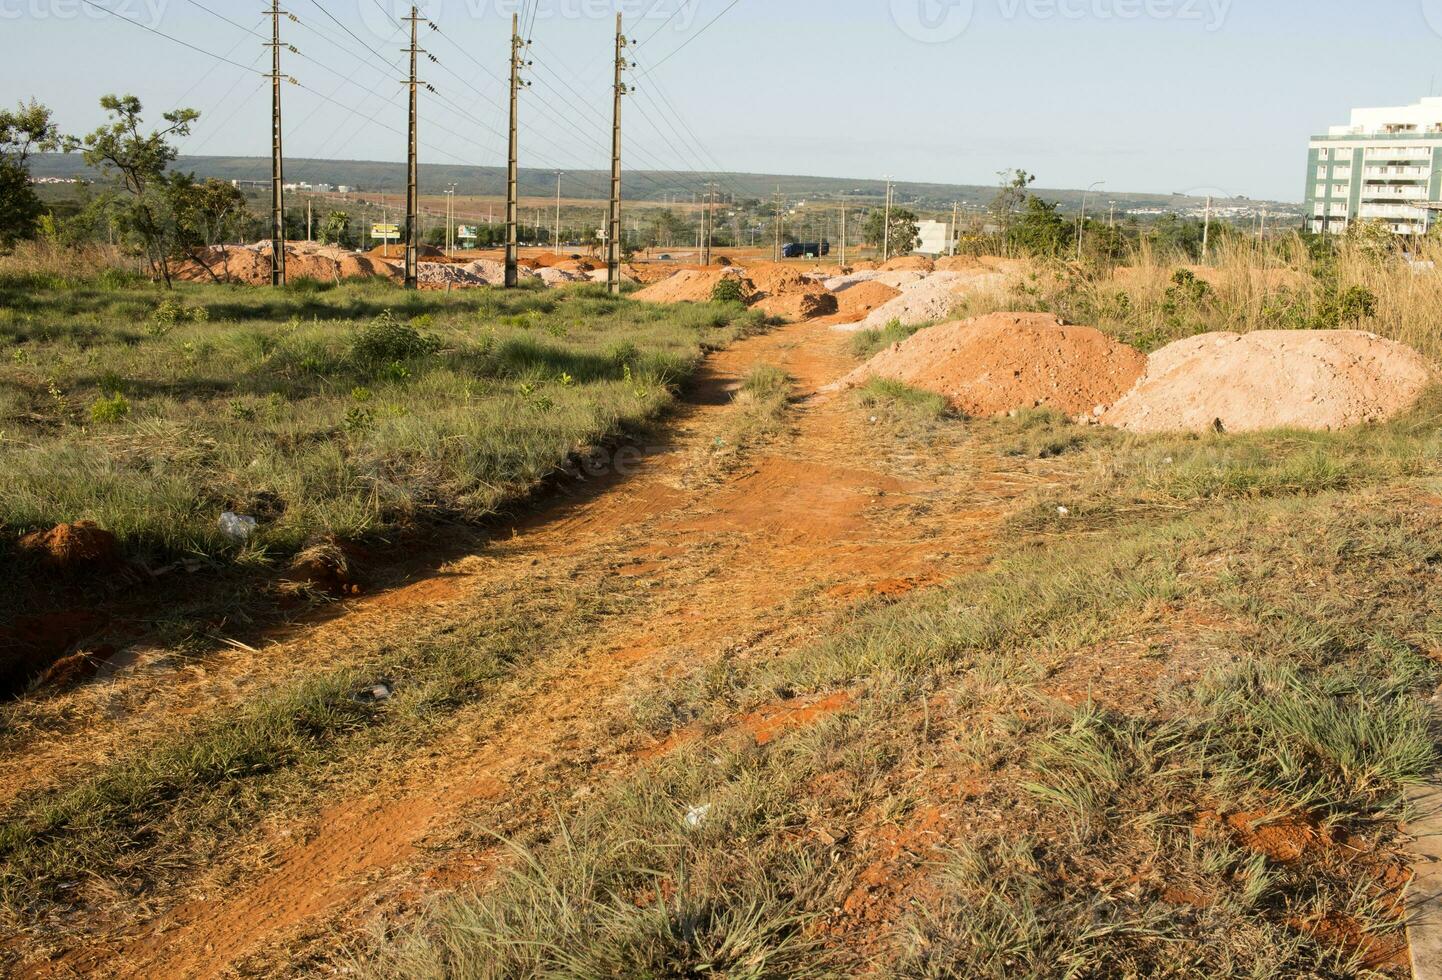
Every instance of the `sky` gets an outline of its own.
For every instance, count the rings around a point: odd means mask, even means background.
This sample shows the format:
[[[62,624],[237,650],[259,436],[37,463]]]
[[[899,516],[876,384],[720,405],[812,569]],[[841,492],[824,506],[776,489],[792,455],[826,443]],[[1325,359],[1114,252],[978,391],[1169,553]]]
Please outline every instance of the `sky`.
[[[503,165],[510,15],[525,8],[531,47],[521,110],[521,165],[554,169],[608,168],[615,12],[624,13],[633,87],[623,111],[627,166],[668,171],[716,170],[993,185],[999,169],[1026,168],[1044,187],[1233,195],[1297,202],[1304,193],[1307,137],[1346,120],[1352,107],[1405,104],[1442,90],[1442,0],[421,0],[420,10],[439,30],[421,25],[421,78],[436,90],[421,92],[421,159],[429,163]],[[187,154],[266,156],[270,153],[269,18],[256,0],[0,0],[0,99],[37,99],[53,108],[65,132],[86,133],[104,121],[97,99],[106,92],[136,94],[152,116],[179,105],[200,109],[203,117],[180,148]],[[398,0],[284,0],[284,65],[285,143],[288,156],[396,161],[405,159],[404,4]],[[105,7],[167,36],[127,24],[95,8]]]

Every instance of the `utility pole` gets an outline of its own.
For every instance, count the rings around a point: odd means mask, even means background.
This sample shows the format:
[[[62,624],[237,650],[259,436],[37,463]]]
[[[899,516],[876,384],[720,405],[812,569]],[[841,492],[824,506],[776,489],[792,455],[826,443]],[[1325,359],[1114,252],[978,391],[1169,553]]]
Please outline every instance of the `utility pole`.
[[[507,195],[507,229],[504,282],[506,288],[515,288],[519,281],[518,200],[518,97],[522,84],[520,74],[523,66],[522,55],[524,44],[519,34],[519,12],[514,12],[512,20],[511,61],[510,70],[510,108]]]
[[[418,98],[417,57],[419,53],[417,32],[418,24],[426,19],[419,17],[417,6],[413,5],[408,20],[411,25],[411,42],[408,50],[410,57],[407,200],[407,211],[405,231],[405,275],[404,287],[412,291],[418,287],[419,234],[418,195]]]
[[[841,220],[840,263],[841,266],[845,266],[847,261],[847,207],[844,195],[842,199]]]
[[[1204,230],[1202,246],[1202,262],[1204,263],[1208,260],[1209,250],[1209,241],[1210,225],[1212,213],[1212,196],[1208,194],[1204,222]]]
[[[273,34],[270,45],[273,51],[272,92],[273,96],[272,125],[272,259],[271,285],[276,286],[284,285],[286,280],[284,241],[284,190],[282,132],[281,63],[280,18],[284,12],[279,9],[279,0],[272,0],[270,13],[272,18]]]
[[[957,251],[958,227],[959,213],[959,202],[954,201],[953,208],[952,222],[950,231],[949,244],[949,251],[950,255],[955,256]]]
[[[889,261],[890,228],[890,215],[892,203],[892,186],[890,178],[887,178],[884,213],[883,263]]]
[[[713,215],[712,204],[714,200],[714,193],[713,186],[709,181],[707,185],[706,200],[703,206],[702,219],[702,252],[701,265],[706,266],[711,265],[712,251],[712,227]]]
[[[622,226],[621,204],[622,184],[621,158],[622,142],[622,99],[629,91],[623,80],[623,72],[628,66],[625,59],[625,52],[628,42],[623,33],[622,14],[616,13],[616,26],[613,101],[612,164],[609,211],[607,226],[607,280],[609,294],[619,295],[621,291],[620,265]]]
[[[312,232],[313,226],[313,220],[312,199],[308,197],[306,202],[307,206],[307,243],[314,241]]]
[[[556,194],[555,223],[553,244],[556,255],[561,254],[561,241],[560,226],[561,204],[561,182],[562,174],[559,170],[556,175]]]
[[[775,244],[773,261],[781,261],[782,220],[781,213],[782,207],[779,187],[779,183],[776,188],[774,229],[775,233]]]

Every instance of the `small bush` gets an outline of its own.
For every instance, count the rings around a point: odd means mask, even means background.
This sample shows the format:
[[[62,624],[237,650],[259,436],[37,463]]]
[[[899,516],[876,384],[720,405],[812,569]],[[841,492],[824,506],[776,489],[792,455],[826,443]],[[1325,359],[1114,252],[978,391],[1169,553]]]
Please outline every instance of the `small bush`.
[[[741,280],[735,276],[728,275],[722,277],[714,286],[711,295],[711,301],[721,303],[732,303],[745,304],[745,292]]]
[[[411,325],[400,322],[390,311],[386,311],[365,327],[356,332],[352,338],[351,349],[353,359],[362,366],[373,368],[434,354],[440,347],[439,339],[423,334]]]
[[[98,399],[91,404],[90,409],[91,420],[99,424],[113,424],[121,422],[129,416],[130,410],[130,404],[124,396],[117,392],[111,397]]]

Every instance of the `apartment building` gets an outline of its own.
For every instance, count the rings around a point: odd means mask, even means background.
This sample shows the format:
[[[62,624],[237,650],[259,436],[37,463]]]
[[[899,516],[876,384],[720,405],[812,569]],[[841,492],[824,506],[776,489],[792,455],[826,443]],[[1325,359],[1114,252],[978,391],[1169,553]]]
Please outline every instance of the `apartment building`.
[[[1442,98],[1432,97],[1409,106],[1353,110],[1349,124],[1331,127],[1327,135],[1312,138],[1309,148],[1305,210],[1312,231],[1342,234],[1353,221],[1381,220],[1399,234],[1424,234],[1440,214],[1428,206],[1442,199]]]

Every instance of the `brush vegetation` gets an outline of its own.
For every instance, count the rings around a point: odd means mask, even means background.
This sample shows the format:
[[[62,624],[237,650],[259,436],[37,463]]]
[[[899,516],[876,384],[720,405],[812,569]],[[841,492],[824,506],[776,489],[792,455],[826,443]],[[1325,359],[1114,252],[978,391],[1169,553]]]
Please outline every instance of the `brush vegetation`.
[[[485,518],[542,482],[573,454],[653,417],[667,405],[704,350],[757,325],[743,310],[726,304],[666,308],[611,298],[599,289],[400,293],[386,282],[325,285],[301,280],[278,292],[226,286],[185,286],[167,293],[114,268],[86,277],[43,268],[0,272],[0,416],[0,538],[87,518],[114,532],[132,557],[201,555],[248,561],[292,554],[317,537],[360,539],[433,517]],[[246,543],[226,539],[216,521],[227,510],[257,518],[258,530]]]

